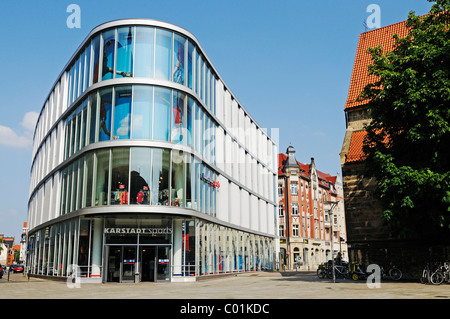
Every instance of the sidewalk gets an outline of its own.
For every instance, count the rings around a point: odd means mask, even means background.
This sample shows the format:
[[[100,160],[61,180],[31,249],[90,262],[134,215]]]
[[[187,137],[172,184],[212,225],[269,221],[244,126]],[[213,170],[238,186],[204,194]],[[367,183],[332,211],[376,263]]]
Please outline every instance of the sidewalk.
[[[244,273],[233,276],[204,278],[195,282],[175,283],[131,283],[81,284],[79,288],[70,288],[65,281],[57,281],[35,278],[29,279],[21,274],[11,274],[9,283],[7,279],[7,275],[0,279],[0,288],[3,298],[10,299],[450,299],[450,284],[444,284],[437,286],[406,282],[381,282],[380,288],[369,288],[365,281],[356,281],[339,279],[334,283],[328,279],[320,279],[312,272],[268,272]]]

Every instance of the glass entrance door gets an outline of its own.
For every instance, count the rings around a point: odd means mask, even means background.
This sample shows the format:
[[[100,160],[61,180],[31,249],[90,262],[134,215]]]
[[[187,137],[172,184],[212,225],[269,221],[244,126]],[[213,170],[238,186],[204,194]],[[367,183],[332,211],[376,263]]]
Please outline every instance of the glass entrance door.
[[[157,246],[157,252],[158,252],[157,256],[158,260],[157,275],[157,280],[160,281],[169,281],[170,279],[170,261],[169,257],[170,251],[170,247],[168,246]]]
[[[156,255],[156,251],[154,246],[141,246],[140,249],[140,275],[141,281],[146,282],[151,281],[149,282],[154,282],[155,280],[155,267]]]
[[[135,272],[136,258],[136,247],[130,247],[124,246],[123,252],[122,263],[122,275],[121,282],[129,282],[134,281]]]
[[[122,247],[120,246],[109,246],[108,249],[109,253],[108,254],[108,264],[107,281],[110,282],[120,282],[121,266],[121,261]]]
[[[108,263],[106,282],[135,282],[135,275],[138,269],[140,276],[140,281],[145,282],[166,281],[170,281],[170,246],[149,245],[133,246],[119,245],[121,246],[107,246],[106,250]],[[139,264],[139,269],[137,267]]]
[[[107,259],[108,263],[107,274],[107,282],[133,282],[136,269],[137,256],[136,255],[136,246],[108,246],[107,251],[108,256]]]
[[[163,246],[149,245],[147,246],[140,246],[139,250],[140,252],[140,257],[139,261],[140,267],[140,280],[144,282],[147,281],[153,282],[158,281],[170,281],[170,246]]]

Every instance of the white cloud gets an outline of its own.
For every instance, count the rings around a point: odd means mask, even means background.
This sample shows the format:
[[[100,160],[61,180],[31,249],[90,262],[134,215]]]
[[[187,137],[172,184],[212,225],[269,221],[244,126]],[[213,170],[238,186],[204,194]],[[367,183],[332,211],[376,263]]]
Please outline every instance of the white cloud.
[[[27,112],[24,116],[22,122],[20,123],[24,130],[21,134],[16,133],[12,128],[6,126],[0,125],[0,145],[17,148],[29,148],[32,144],[32,134],[34,130],[36,122],[38,118],[39,114],[35,112]]]
[[[39,113],[35,112],[26,112],[24,116],[22,121],[21,124],[24,129],[30,132],[33,132],[35,128],[36,123],[39,116]]]

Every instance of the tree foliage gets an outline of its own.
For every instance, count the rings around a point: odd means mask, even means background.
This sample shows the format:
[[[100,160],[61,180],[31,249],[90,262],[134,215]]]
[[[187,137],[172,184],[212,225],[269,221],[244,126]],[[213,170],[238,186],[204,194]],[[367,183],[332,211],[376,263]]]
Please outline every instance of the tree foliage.
[[[367,156],[365,172],[378,180],[377,192],[383,207],[383,216],[390,226],[401,236],[415,237],[440,235],[440,239],[450,237],[450,183],[449,159],[450,137],[450,0],[427,1],[434,3],[428,15],[416,16],[414,12],[410,12],[406,23],[409,33],[404,39],[394,35],[395,41],[394,50],[385,53],[381,46],[369,49],[373,61],[369,68],[369,73],[377,76],[377,81],[366,86],[360,95],[360,99],[366,100],[371,122],[366,126],[367,134],[363,149]]]

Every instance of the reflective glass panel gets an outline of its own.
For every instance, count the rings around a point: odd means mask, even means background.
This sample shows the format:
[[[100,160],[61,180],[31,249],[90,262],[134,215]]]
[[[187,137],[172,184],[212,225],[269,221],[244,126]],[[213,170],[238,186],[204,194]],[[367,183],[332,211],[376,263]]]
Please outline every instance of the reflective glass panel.
[[[195,159],[194,160],[195,176],[194,180],[195,190],[195,194],[193,208],[197,210],[201,211],[201,197],[202,199],[201,192],[201,184],[203,184],[203,183],[200,178],[201,176],[201,165],[199,161]]]
[[[78,168],[79,172],[78,177],[78,184],[77,197],[77,201],[75,209],[77,210],[81,208],[82,199],[83,191],[84,172],[84,157],[81,157],[78,162]]]
[[[111,140],[111,122],[112,100],[112,89],[105,89],[100,91],[100,104],[99,123],[98,127],[99,131],[99,141]]]
[[[172,34],[171,32],[159,29],[156,29],[156,39],[155,62],[155,79],[170,80],[171,76],[171,62]]]
[[[81,139],[80,142],[80,149],[84,147],[85,146],[86,136],[86,132],[87,114],[87,98],[83,101],[82,108],[82,118],[80,132]]]
[[[184,193],[185,185],[184,187],[185,182],[184,171],[184,154],[181,152],[173,149],[172,154],[172,170],[171,197],[171,206],[175,206],[184,207]]]
[[[154,101],[154,116],[153,139],[156,140],[167,141],[169,140],[170,126],[170,118],[171,96],[171,91],[172,90],[158,87],[153,88],[155,92]]]
[[[162,149],[152,149],[152,163],[151,192],[151,205],[168,205],[169,195],[169,179],[170,157],[170,151]]]
[[[105,150],[100,150],[96,152],[96,173],[94,202],[94,206],[107,205],[108,183],[109,177],[109,149]]]
[[[100,37],[98,36],[93,39],[92,43],[93,55],[93,61],[92,59],[93,67],[93,73],[92,80],[93,84],[97,83],[99,78],[99,70],[100,64],[99,66],[100,61],[99,57],[100,49]]]
[[[89,133],[88,144],[91,144],[95,142],[95,137],[96,129],[97,117],[96,119],[97,113],[97,93],[93,93],[90,98],[89,117]]]
[[[71,101],[71,102],[75,101],[78,96],[79,72],[80,63],[80,59],[78,58],[76,62],[74,67],[73,92],[73,97]]]
[[[203,112],[203,111],[200,106],[196,103],[195,104],[195,122],[194,127],[195,131],[194,138],[195,138],[194,147],[198,152],[201,152],[201,144],[203,140],[203,135],[201,121],[201,116]]]
[[[172,118],[172,125],[171,136],[172,142],[177,143],[185,143],[184,139],[185,123],[185,103],[186,95],[178,91],[173,91],[173,95]]]
[[[116,78],[127,77],[132,77],[133,67],[133,50],[134,40],[133,42],[134,34],[134,27],[125,27],[123,28],[117,28],[117,35],[118,36],[117,43],[117,47],[116,70]]]
[[[207,184],[201,178],[200,189],[200,211],[206,213],[206,206],[207,188]],[[200,177],[202,173],[203,174],[206,174],[205,169],[206,168],[202,165],[200,165]]]
[[[186,39],[178,34],[174,34],[174,40],[173,63],[173,71],[172,78],[175,83],[184,84],[185,82],[185,51]]]
[[[142,27],[136,27],[135,62],[135,66],[134,77],[142,77],[153,78],[154,70],[154,28]]]
[[[74,153],[78,151],[80,149],[80,145],[81,131],[80,132],[81,126],[81,113],[79,108],[78,107],[76,118],[76,122],[75,139],[75,144]]]
[[[85,56],[84,51],[83,51],[80,57],[80,63],[79,74],[78,78],[79,78],[77,98],[83,91],[84,82],[84,78]]]
[[[195,177],[194,175],[195,171],[193,165],[193,156],[191,155],[186,155],[186,201],[185,199],[186,204],[186,208],[192,208],[192,196],[193,198],[192,193],[193,189],[192,185],[194,181]]]
[[[131,118],[130,114],[131,112],[132,90],[130,85],[125,87],[115,87],[115,96],[114,119],[114,139],[130,139],[130,122]]]
[[[83,202],[82,207],[88,207],[92,206],[92,201],[93,179],[93,152],[89,152],[86,156],[86,160],[85,164],[86,166],[85,189],[84,187],[85,194]]]
[[[68,172],[68,168],[66,168],[62,171],[61,175],[62,173],[61,181],[62,179],[61,185],[62,183],[61,194],[61,209],[60,213],[61,215],[65,214],[66,210],[66,198],[67,186]]]
[[[72,103],[73,99],[73,94],[74,76],[74,66],[72,66],[69,72],[68,85],[68,103],[69,105]]]
[[[192,43],[190,41],[188,44],[187,69],[187,84],[190,89],[194,88],[193,87],[193,55],[194,47]]]
[[[189,97],[186,110],[186,130],[185,134],[186,138],[186,142],[188,146],[191,146],[192,142],[192,132],[193,134],[192,127],[192,122],[194,106],[194,101],[191,97],[190,99]]]
[[[115,47],[115,30],[114,29],[106,31],[102,34],[103,44],[103,49],[102,72],[102,80],[112,79],[114,71],[114,62],[115,55],[114,57]]]
[[[195,72],[196,80],[195,86],[195,90],[198,95],[200,95],[201,85],[201,55],[197,52],[195,64],[194,66],[196,70]]]
[[[153,191],[150,187],[151,165],[151,148],[131,148],[131,161],[130,168],[131,172],[130,193],[130,204],[150,204],[150,193]]]
[[[89,85],[90,81],[90,74],[91,56],[91,45],[88,45],[85,52],[86,61],[85,62],[84,84],[83,91],[86,90]]]
[[[152,125],[153,103],[153,87],[149,86],[134,86],[133,95],[132,127],[132,139],[152,139]]]
[[[112,148],[111,169],[111,205],[115,205],[119,204],[121,205],[128,204],[129,190],[129,156],[130,148]]]

